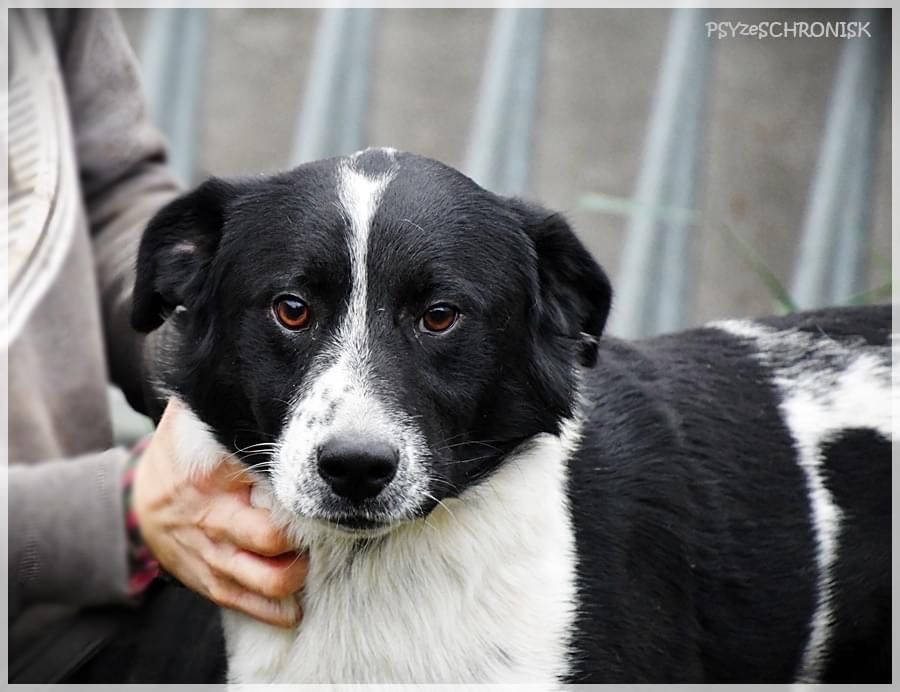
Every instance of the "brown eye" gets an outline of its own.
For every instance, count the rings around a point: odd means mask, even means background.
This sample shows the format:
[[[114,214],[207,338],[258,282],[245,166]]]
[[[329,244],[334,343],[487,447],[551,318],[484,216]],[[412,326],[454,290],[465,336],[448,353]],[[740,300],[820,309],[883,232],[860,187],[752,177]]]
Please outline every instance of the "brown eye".
[[[459,311],[455,308],[446,304],[439,304],[429,307],[422,317],[419,326],[421,330],[428,333],[439,334],[447,331],[456,324],[459,317]]]
[[[304,329],[309,326],[311,319],[311,311],[307,304],[299,298],[285,295],[287,296],[281,296],[274,301],[273,307],[273,311],[279,323],[288,330],[297,331]]]

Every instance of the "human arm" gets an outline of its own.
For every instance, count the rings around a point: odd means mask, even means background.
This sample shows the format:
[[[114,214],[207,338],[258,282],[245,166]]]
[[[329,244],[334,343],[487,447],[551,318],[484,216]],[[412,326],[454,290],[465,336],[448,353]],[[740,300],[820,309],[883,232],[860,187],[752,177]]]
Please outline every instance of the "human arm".
[[[144,337],[133,330],[129,323],[137,248],[145,226],[154,213],[180,191],[180,185],[166,163],[166,142],[153,124],[147,110],[137,63],[115,10],[59,10],[50,12],[68,105],[82,197],[90,231],[110,379],[121,388],[133,408],[145,413],[144,382],[149,373],[144,372],[142,352]]]

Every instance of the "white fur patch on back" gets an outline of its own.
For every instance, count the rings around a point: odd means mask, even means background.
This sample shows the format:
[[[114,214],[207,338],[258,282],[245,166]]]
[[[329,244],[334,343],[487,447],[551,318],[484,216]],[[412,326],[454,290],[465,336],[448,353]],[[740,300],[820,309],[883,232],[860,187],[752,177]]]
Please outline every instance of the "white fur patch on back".
[[[308,534],[311,563],[303,599],[304,619],[295,632],[269,627],[234,613],[225,613],[230,681],[238,683],[377,683],[508,683],[553,684],[568,672],[569,636],[574,618],[576,553],[566,494],[566,461],[578,432],[571,424],[563,437],[543,435],[510,459],[491,477],[456,499],[447,500],[426,518],[401,526],[389,534],[362,545],[332,533]]]
[[[885,348],[868,346],[862,342],[842,342],[796,330],[780,331],[749,321],[731,320],[708,325],[753,342],[759,359],[774,371],[774,380],[781,397],[780,407],[785,423],[795,442],[798,462],[805,475],[811,516],[817,547],[817,599],[807,643],[797,677],[800,682],[818,682],[828,654],[829,641],[834,620],[833,603],[833,569],[838,555],[842,512],[826,486],[821,449],[833,437],[850,428],[867,428],[876,430],[887,439],[892,438],[891,415],[892,387],[891,362]]]

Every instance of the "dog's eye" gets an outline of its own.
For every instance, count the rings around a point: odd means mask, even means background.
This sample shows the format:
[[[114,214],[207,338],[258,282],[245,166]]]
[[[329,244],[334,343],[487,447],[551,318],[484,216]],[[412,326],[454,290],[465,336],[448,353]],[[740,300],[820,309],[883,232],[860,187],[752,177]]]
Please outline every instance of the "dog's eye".
[[[454,326],[458,320],[459,316],[459,311],[455,308],[447,304],[437,304],[428,308],[420,320],[419,325],[419,329],[427,333],[438,334],[446,332]]]
[[[287,329],[294,331],[298,331],[308,327],[312,316],[309,306],[302,300],[294,296],[286,295],[277,298],[273,304],[273,313],[280,324]]]

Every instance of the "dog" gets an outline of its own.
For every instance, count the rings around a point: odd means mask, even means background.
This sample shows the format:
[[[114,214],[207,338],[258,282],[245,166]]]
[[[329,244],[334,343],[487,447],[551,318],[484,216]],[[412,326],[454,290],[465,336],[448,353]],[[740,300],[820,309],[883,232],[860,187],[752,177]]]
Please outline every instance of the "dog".
[[[722,321],[672,335],[631,342],[602,336],[613,298],[608,278],[561,215],[526,202],[494,195],[446,164],[390,149],[369,149],[351,156],[309,163],[285,173],[244,179],[211,179],[159,211],[141,240],[133,299],[133,327],[142,332],[159,331],[159,398],[178,397],[186,410],[178,421],[179,458],[194,471],[210,467],[224,454],[258,462],[249,450],[267,452],[252,493],[310,554],[311,568],[302,598],[303,621],[294,631],[271,627],[234,612],[223,612],[230,682],[387,682],[448,683],[889,681],[890,675],[891,334],[889,306],[831,309],[766,319]]]

